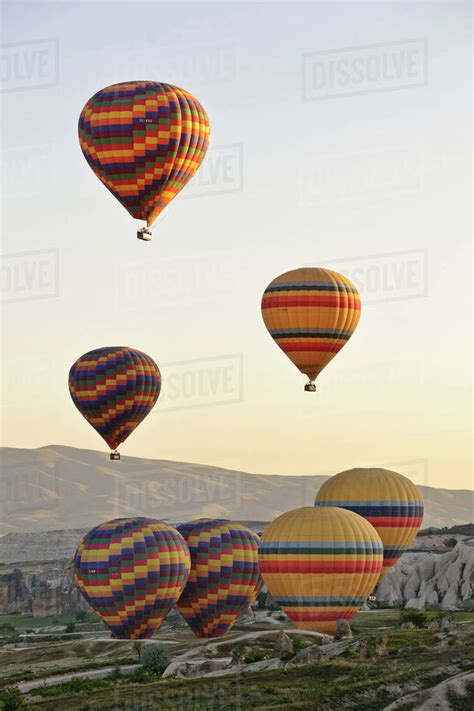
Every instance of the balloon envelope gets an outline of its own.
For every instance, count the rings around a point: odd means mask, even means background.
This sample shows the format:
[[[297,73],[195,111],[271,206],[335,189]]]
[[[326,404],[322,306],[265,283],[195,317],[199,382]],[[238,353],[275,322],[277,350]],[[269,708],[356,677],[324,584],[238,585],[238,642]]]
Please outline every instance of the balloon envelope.
[[[146,220],[149,227],[162,210],[182,189],[197,171],[205,155],[209,142],[209,121],[201,104],[189,92],[168,84],[151,81],[132,81],[108,86],[95,94],[84,106],[79,119],[79,142],[84,155],[93,172],[134,218]]]
[[[258,580],[258,535],[241,524],[221,519],[199,519],[176,527],[187,542],[191,556],[191,570],[187,584],[176,606],[197,637],[211,638],[220,636],[229,631],[238,618],[242,610],[254,601]]]
[[[348,278],[336,272],[321,268],[301,268],[284,273],[272,281],[263,294],[261,308],[264,322],[270,334],[277,344],[300,371],[308,376],[312,382],[322,370],[343,347],[352,335],[359,321],[361,305],[359,295],[356,288]]]
[[[366,520],[354,513],[338,508],[303,507],[281,515],[266,528],[262,536],[259,549],[259,563],[262,576],[270,593],[298,628],[333,634],[339,619],[351,620],[376,584],[382,567],[383,547],[379,536],[375,530]]]
[[[82,355],[72,366],[69,373],[69,390],[74,403],[84,417],[103,438],[111,449],[115,449],[120,443],[124,442],[131,433],[149,413],[158,399],[161,387],[161,374],[155,362],[145,353],[126,347],[101,347]]]
[[[115,637],[133,639],[149,638],[159,626],[169,610],[181,593],[188,577],[190,566],[189,552],[183,538],[175,529],[160,521],[144,518],[120,518],[102,524],[88,532],[76,550],[73,563],[75,576],[81,592],[87,602],[98,613]]]
[[[374,469],[356,468],[333,476],[325,482],[316,495],[315,506],[337,506],[355,512],[371,523],[378,532],[384,545],[384,563],[380,578],[382,579],[414,539],[421,525],[423,517],[423,499],[416,486],[404,476],[396,472],[378,468]]]

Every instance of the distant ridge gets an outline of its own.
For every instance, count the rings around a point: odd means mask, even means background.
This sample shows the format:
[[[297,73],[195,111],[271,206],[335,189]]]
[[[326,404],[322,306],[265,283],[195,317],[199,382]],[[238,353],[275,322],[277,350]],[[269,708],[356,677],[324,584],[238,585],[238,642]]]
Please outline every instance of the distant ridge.
[[[201,516],[216,516],[258,522],[270,521],[283,512],[305,505],[313,505],[315,492],[330,477],[319,475],[300,476],[252,474],[206,465],[123,456],[120,462],[111,462],[107,453],[64,446],[48,446],[37,449],[0,448],[0,536],[12,532],[55,531],[87,528],[117,516],[140,515],[175,521],[182,521]],[[474,491],[441,489],[420,486],[425,502],[424,528],[460,525],[471,521],[474,503]]]

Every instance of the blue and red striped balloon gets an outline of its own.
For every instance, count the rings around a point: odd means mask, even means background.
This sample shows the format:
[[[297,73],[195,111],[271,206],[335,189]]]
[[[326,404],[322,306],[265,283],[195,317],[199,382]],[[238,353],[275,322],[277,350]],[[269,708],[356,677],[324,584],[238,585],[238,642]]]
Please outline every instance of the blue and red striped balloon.
[[[357,612],[378,581],[383,559],[383,548],[381,540],[374,527],[361,517],[349,511],[334,507],[324,508],[304,507],[283,514],[274,520],[263,532],[259,549],[259,563],[262,576],[271,595],[298,628],[334,634],[338,619],[350,620]]]
[[[384,545],[384,561],[380,579],[383,578],[413,541],[421,525],[423,517],[423,499],[416,486],[406,477],[396,472],[378,468],[374,469],[356,468],[335,475],[325,482],[316,495],[315,506],[341,507],[357,513],[371,523],[377,531]]]

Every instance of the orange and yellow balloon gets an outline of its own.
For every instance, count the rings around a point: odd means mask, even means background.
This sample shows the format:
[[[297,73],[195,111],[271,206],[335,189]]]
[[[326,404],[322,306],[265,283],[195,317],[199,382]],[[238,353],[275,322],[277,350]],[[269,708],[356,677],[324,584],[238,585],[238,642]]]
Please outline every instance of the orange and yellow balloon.
[[[261,574],[270,593],[298,628],[333,634],[339,619],[351,620],[373,589],[379,577],[383,559],[383,545],[378,533],[364,518],[342,508],[305,507],[282,514],[264,530],[259,547],[259,562]]]
[[[210,132],[207,114],[197,99],[187,91],[172,85],[153,81],[130,81],[109,86],[101,90],[88,100],[80,115],[78,129],[81,149],[92,171],[134,218],[145,220],[149,228],[168,204],[183,188],[197,171],[207,151]],[[137,234],[142,239],[151,234],[145,226]]]
[[[309,381],[304,390],[312,391],[316,389],[314,381],[322,370],[343,347],[352,335],[359,321],[361,306],[360,299],[357,289],[347,277],[328,269],[307,267],[289,271],[279,276],[270,283],[263,294],[261,307],[264,322],[270,334],[277,344],[300,371],[308,376]]]
[[[384,546],[384,563],[380,578],[383,578],[415,538],[423,520],[423,499],[416,486],[406,477],[396,472],[379,468],[355,468],[333,476],[325,482],[316,494],[315,507],[341,507],[357,513],[371,523],[379,534]]]

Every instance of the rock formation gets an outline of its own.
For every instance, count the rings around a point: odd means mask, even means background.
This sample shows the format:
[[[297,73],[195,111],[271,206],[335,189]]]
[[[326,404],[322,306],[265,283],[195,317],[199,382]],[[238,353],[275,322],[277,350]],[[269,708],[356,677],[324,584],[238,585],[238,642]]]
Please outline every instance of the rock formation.
[[[63,562],[55,565],[51,564],[32,565],[23,567],[23,569],[16,568],[4,570],[0,569],[0,614],[28,614],[41,617],[66,613],[75,613],[88,608],[80,593],[67,562]]]
[[[376,597],[378,601],[400,606],[424,609],[431,606],[447,610],[474,610],[474,545],[469,541],[458,543],[453,549],[441,554],[424,552],[406,552],[392,570],[382,581],[377,588]]]

